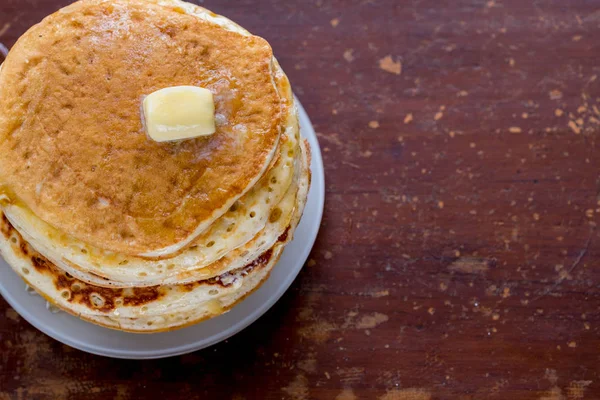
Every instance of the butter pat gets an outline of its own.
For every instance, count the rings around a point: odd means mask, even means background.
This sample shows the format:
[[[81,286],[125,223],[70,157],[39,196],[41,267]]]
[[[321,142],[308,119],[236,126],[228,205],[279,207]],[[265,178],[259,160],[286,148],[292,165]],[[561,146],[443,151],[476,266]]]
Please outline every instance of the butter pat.
[[[208,89],[192,86],[177,86],[162,89],[152,93],[143,100],[143,110],[147,134],[154,141],[161,142],[181,140],[210,135],[215,132],[215,122],[214,101],[212,93]]]

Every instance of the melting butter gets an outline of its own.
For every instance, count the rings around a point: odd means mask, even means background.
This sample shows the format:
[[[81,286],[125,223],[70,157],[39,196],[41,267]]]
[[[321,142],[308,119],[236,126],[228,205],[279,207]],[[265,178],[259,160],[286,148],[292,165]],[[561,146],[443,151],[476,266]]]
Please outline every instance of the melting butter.
[[[143,111],[146,130],[149,137],[153,140],[159,142],[164,142],[188,139],[210,135],[215,132],[215,111],[213,95],[208,89],[192,86],[177,86],[162,89],[152,93],[143,99]]]

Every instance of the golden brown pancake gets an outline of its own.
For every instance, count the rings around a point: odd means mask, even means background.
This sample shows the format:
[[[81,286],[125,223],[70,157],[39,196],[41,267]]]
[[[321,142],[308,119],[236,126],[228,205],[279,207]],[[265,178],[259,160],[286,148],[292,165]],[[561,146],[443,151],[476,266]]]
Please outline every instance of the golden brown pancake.
[[[48,301],[61,309],[88,321],[107,327],[126,331],[147,333],[181,328],[224,313],[259,287],[268,277],[285,246],[292,239],[303,212],[311,177],[308,167],[310,160],[310,152],[307,142],[300,143],[304,168],[294,215],[286,229],[279,235],[276,241],[257,256],[239,267],[213,277],[175,284],[163,284],[146,287],[110,288],[88,283],[73,276],[56,265],[26,241],[18,230],[14,228],[8,219],[0,211],[0,252],[16,273]]]
[[[89,321],[106,327],[134,332],[147,333],[181,328],[224,313],[256,289],[267,277],[281,254],[283,244],[290,238],[282,236],[274,247],[266,251],[253,261],[235,271],[213,278],[180,285],[164,285],[141,288],[115,289],[95,286],[74,278],[57,267],[27,243],[0,211],[0,253],[9,260],[23,278],[30,285],[45,299],[62,310]]]
[[[16,273],[52,304],[87,321],[115,329],[136,332],[153,332],[180,328],[225,312],[265,282],[302,216],[310,183],[310,150],[298,133],[297,112],[289,84],[266,42],[225,18],[197,6],[176,0],[83,0],[57,12],[29,31],[18,41],[0,73],[0,252]],[[143,96],[166,86],[190,85],[207,87],[215,94],[217,131],[214,136],[173,143],[155,143],[146,137],[139,108]]]
[[[42,221],[27,209],[18,205],[7,204],[2,208],[6,216],[32,246],[62,269],[83,280],[103,286],[131,287],[164,284],[163,279],[178,282],[182,272],[187,271],[185,280],[194,279],[188,272],[192,269],[203,269],[198,279],[203,279],[220,274],[216,268],[203,268],[209,265],[216,267],[215,261],[230,269],[259,255],[255,252],[266,249],[262,243],[272,243],[285,227],[279,224],[285,224],[286,213],[282,211],[294,208],[293,190],[289,190],[291,185],[298,186],[295,182],[304,172],[304,164],[299,146],[299,130],[296,109],[288,81],[278,65],[274,61],[275,80],[282,96],[287,103],[285,130],[281,135],[275,163],[250,190],[237,200],[234,207],[212,223],[210,227],[194,239],[191,244],[179,254],[175,253],[158,260],[108,252],[65,235]],[[244,259],[234,260],[236,255],[247,254]],[[252,250],[252,246],[249,240],[262,249]],[[219,258],[228,258],[225,263]],[[140,269],[142,264],[149,268]],[[253,237],[259,233],[261,237]]]
[[[103,249],[134,255],[149,253],[174,246],[200,233],[258,180],[272,160],[278,144],[285,104],[273,83],[271,48],[263,39],[226,30],[210,22],[182,12],[178,7],[137,0],[84,0],[53,14],[27,32],[12,49],[0,72],[0,181],[11,200],[23,203],[42,219],[69,235]],[[161,88],[179,85],[203,86],[214,92],[218,131],[213,136],[174,143],[156,143],[147,138],[140,117],[140,100],[146,95]]]

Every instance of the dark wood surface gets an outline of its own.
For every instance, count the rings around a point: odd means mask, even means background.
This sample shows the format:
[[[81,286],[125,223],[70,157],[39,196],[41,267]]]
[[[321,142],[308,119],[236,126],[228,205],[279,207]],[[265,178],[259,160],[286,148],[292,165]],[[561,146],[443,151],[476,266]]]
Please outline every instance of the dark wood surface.
[[[322,230],[307,265],[286,295],[258,322],[224,343],[184,356],[154,361],[122,361],[89,355],[62,345],[34,329],[0,299],[0,399],[130,399],[153,398],[210,399],[383,399],[600,399],[600,170],[600,1],[436,0],[295,1],[205,1],[203,5],[236,21],[269,40],[318,131],[326,166],[327,198]],[[0,41],[9,48],[28,27],[69,2],[65,0],[2,0],[0,6]]]

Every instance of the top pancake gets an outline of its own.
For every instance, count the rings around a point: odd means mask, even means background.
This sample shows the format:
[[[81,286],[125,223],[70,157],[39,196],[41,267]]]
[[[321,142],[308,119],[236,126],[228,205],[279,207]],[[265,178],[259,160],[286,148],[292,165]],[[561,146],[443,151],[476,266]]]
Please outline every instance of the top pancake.
[[[169,254],[184,246],[221,215],[262,176],[272,159],[278,144],[285,104],[273,83],[271,48],[262,38],[230,31],[210,22],[185,13],[182,9],[139,0],[83,0],[53,14],[27,32],[12,49],[0,72],[0,179],[5,193],[14,201],[23,203],[42,219],[73,237],[103,249],[133,255]],[[146,137],[140,117],[140,99],[161,87],[188,85],[206,87],[214,93],[218,131],[212,136],[174,143],[156,143]]]

